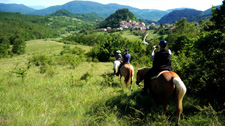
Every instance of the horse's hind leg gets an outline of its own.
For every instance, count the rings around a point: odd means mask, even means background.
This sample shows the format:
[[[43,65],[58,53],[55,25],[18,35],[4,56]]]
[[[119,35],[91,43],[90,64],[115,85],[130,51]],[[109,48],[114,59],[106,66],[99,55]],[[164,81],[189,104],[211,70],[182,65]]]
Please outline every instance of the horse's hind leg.
[[[131,78],[130,89],[132,92],[132,80]]]
[[[120,84],[122,84],[122,76],[120,74]]]
[[[166,114],[168,109],[167,105],[169,100],[169,97],[168,96],[164,96],[163,105],[164,110],[163,111],[163,115],[165,115]]]
[[[128,87],[128,81],[129,81],[126,77],[125,80],[126,87]]]
[[[179,125],[180,117],[183,110],[182,103],[183,97],[179,98],[176,98],[176,110],[177,118],[176,125]]]

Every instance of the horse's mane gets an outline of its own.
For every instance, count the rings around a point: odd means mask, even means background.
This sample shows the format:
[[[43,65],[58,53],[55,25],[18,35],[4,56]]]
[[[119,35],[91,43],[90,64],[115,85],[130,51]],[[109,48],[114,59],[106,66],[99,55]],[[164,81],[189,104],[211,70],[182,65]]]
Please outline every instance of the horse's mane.
[[[152,68],[147,67],[143,67],[138,69],[138,73],[140,74],[140,72],[143,76]]]

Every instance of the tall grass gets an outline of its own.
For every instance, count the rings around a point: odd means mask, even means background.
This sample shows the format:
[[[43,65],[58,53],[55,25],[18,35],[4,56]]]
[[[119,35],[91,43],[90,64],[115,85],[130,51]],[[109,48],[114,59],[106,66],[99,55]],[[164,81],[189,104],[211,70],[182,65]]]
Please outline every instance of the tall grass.
[[[133,92],[126,88],[124,83],[121,85],[118,77],[115,77],[112,73],[112,63],[107,62],[103,63],[84,62],[72,70],[68,65],[52,65],[50,72],[40,73],[38,66],[31,66],[27,70],[27,63],[29,58],[36,54],[43,54],[49,56],[59,55],[63,48],[64,44],[51,41],[37,40],[27,42],[27,50],[26,54],[7,59],[0,59],[0,125],[110,125],[162,125],[174,125],[175,105],[171,101],[167,117],[162,115],[162,105],[156,111],[152,111],[150,108],[152,104],[148,96],[144,97],[140,95],[140,91],[133,82]],[[181,119],[181,124],[190,125],[222,125],[225,123],[220,121],[225,118],[223,116],[217,116],[221,114],[215,112],[211,106],[202,108],[195,105],[199,103],[197,100],[189,97],[185,97],[184,102],[184,112]],[[22,78],[22,76],[14,71],[20,69],[21,70],[25,70],[26,75]],[[89,47],[79,46],[87,51],[88,51]]]

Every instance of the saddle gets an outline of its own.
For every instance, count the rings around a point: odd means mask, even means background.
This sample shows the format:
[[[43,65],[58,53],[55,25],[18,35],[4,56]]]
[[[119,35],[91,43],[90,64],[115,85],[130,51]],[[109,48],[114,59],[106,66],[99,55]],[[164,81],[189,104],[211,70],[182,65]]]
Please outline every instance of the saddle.
[[[152,77],[151,80],[154,79],[158,78],[161,74],[165,72],[170,72],[168,70],[164,70],[162,71],[158,74],[157,75]]]

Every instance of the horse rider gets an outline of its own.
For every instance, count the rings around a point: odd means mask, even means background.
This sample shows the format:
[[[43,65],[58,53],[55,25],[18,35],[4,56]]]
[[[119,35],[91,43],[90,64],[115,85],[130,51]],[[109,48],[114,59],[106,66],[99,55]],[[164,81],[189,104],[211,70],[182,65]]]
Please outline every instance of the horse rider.
[[[122,66],[126,63],[128,63],[129,64],[131,59],[131,55],[129,54],[129,50],[127,49],[125,49],[125,54],[123,56],[122,62],[123,61],[120,65],[117,73],[115,74],[118,76],[119,76],[120,70]]]
[[[145,77],[146,79],[150,79],[154,76],[161,72],[162,71],[166,70],[171,71],[171,61],[170,59],[171,55],[171,51],[169,49],[165,49],[166,45],[167,45],[167,41],[166,40],[162,40],[160,41],[158,46],[153,46],[152,54],[151,55],[151,59],[154,59],[153,63],[153,67],[147,72]],[[147,92],[147,90],[150,85],[150,83],[147,84],[149,85],[144,85],[144,88],[143,88],[141,93],[144,94],[148,93]],[[160,51],[155,53],[155,51],[158,47],[160,50]],[[150,81],[152,80],[148,81],[148,82],[152,82]]]
[[[118,60],[121,61],[122,57],[121,52],[122,51],[118,50],[117,49],[115,57],[117,61]]]

